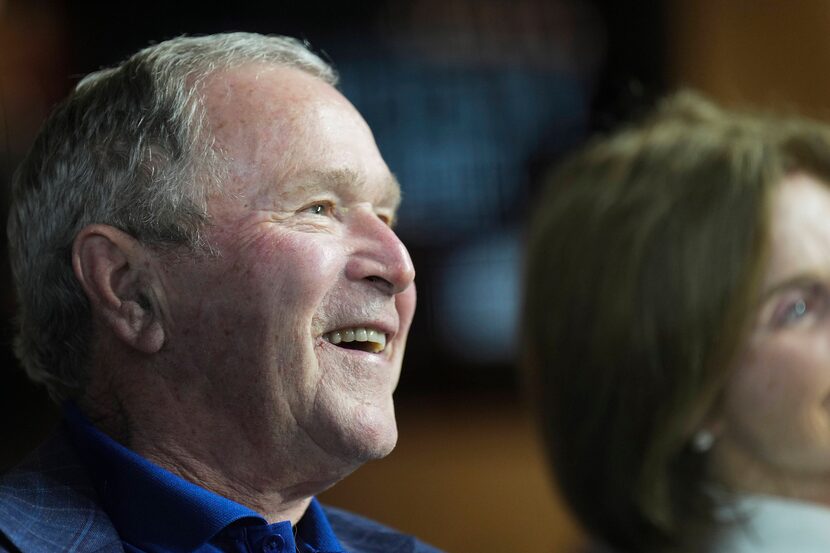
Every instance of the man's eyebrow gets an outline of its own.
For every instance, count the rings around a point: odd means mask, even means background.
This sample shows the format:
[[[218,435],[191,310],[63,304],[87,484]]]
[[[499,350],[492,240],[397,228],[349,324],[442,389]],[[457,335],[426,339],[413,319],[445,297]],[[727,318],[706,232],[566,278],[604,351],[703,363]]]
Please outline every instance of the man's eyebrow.
[[[311,178],[307,180],[329,186],[335,189],[346,187],[361,187],[367,184],[364,177],[355,171],[348,169],[334,169],[336,170],[318,171],[313,171],[309,173]],[[390,173],[383,184],[384,193],[374,203],[381,206],[390,206],[394,209],[397,209],[401,200],[401,189],[398,181],[394,174]],[[313,186],[308,186],[308,188],[313,188]]]

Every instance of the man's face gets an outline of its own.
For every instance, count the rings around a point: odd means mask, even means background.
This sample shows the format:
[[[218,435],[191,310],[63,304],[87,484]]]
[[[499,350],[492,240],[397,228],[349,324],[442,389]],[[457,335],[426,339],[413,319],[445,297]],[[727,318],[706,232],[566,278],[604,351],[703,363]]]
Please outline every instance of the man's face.
[[[351,104],[328,84],[297,69],[252,65],[212,76],[203,89],[209,122],[229,169],[224,196],[212,198],[208,206],[212,219],[206,238],[218,251],[218,257],[173,263],[166,276],[171,294],[167,305],[170,346],[184,348],[178,354],[192,361],[178,393],[203,405],[217,432],[224,432],[255,455],[289,448],[299,462],[314,463],[321,455],[356,464],[389,453],[397,439],[392,397],[399,376],[406,337],[415,308],[414,269],[407,251],[390,227],[400,198],[398,186],[378,151],[369,128]]]

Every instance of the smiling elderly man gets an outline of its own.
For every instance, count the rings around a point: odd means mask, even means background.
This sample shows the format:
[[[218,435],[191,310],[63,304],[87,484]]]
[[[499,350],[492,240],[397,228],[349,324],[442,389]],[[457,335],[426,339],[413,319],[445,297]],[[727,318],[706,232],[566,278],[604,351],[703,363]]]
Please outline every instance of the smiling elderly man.
[[[320,506],[314,497],[369,460],[388,455],[398,439],[392,398],[415,305],[414,272],[410,256],[391,228],[401,194],[363,118],[335,88],[334,70],[294,39],[238,33],[171,40],[143,50],[118,67],[88,75],[50,117],[16,176],[9,225],[11,256],[21,309],[16,350],[31,379],[43,383],[64,407],[64,423],[58,433],[0,481],[0,551],[102,551],[431,552],[434,548],[354,515]]]

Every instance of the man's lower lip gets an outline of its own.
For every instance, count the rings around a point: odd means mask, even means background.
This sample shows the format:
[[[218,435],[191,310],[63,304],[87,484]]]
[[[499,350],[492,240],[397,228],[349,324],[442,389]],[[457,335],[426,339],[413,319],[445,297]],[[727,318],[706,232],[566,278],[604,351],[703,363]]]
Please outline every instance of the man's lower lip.
[[[320,338],[319,342],[335,351],[351,354],[361,354],[373,357],[380,358],[384,358],[389,350],[390,344],[387,344],[383,350],[377,352],[373,352],[359,349],[348,348],[333,344],[325,339]]]

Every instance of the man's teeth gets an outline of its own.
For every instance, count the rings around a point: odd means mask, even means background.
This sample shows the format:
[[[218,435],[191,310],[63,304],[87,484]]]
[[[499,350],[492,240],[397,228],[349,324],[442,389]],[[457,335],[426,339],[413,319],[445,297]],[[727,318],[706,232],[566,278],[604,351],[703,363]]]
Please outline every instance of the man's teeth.
[[[376,330],[360,327],[344,329],[324,334],[323,339],[335,345],[342,343],[359,342],[368,342],[369,347],[369,351],[376,353],[384,350],[386,345],[386,335]]]

